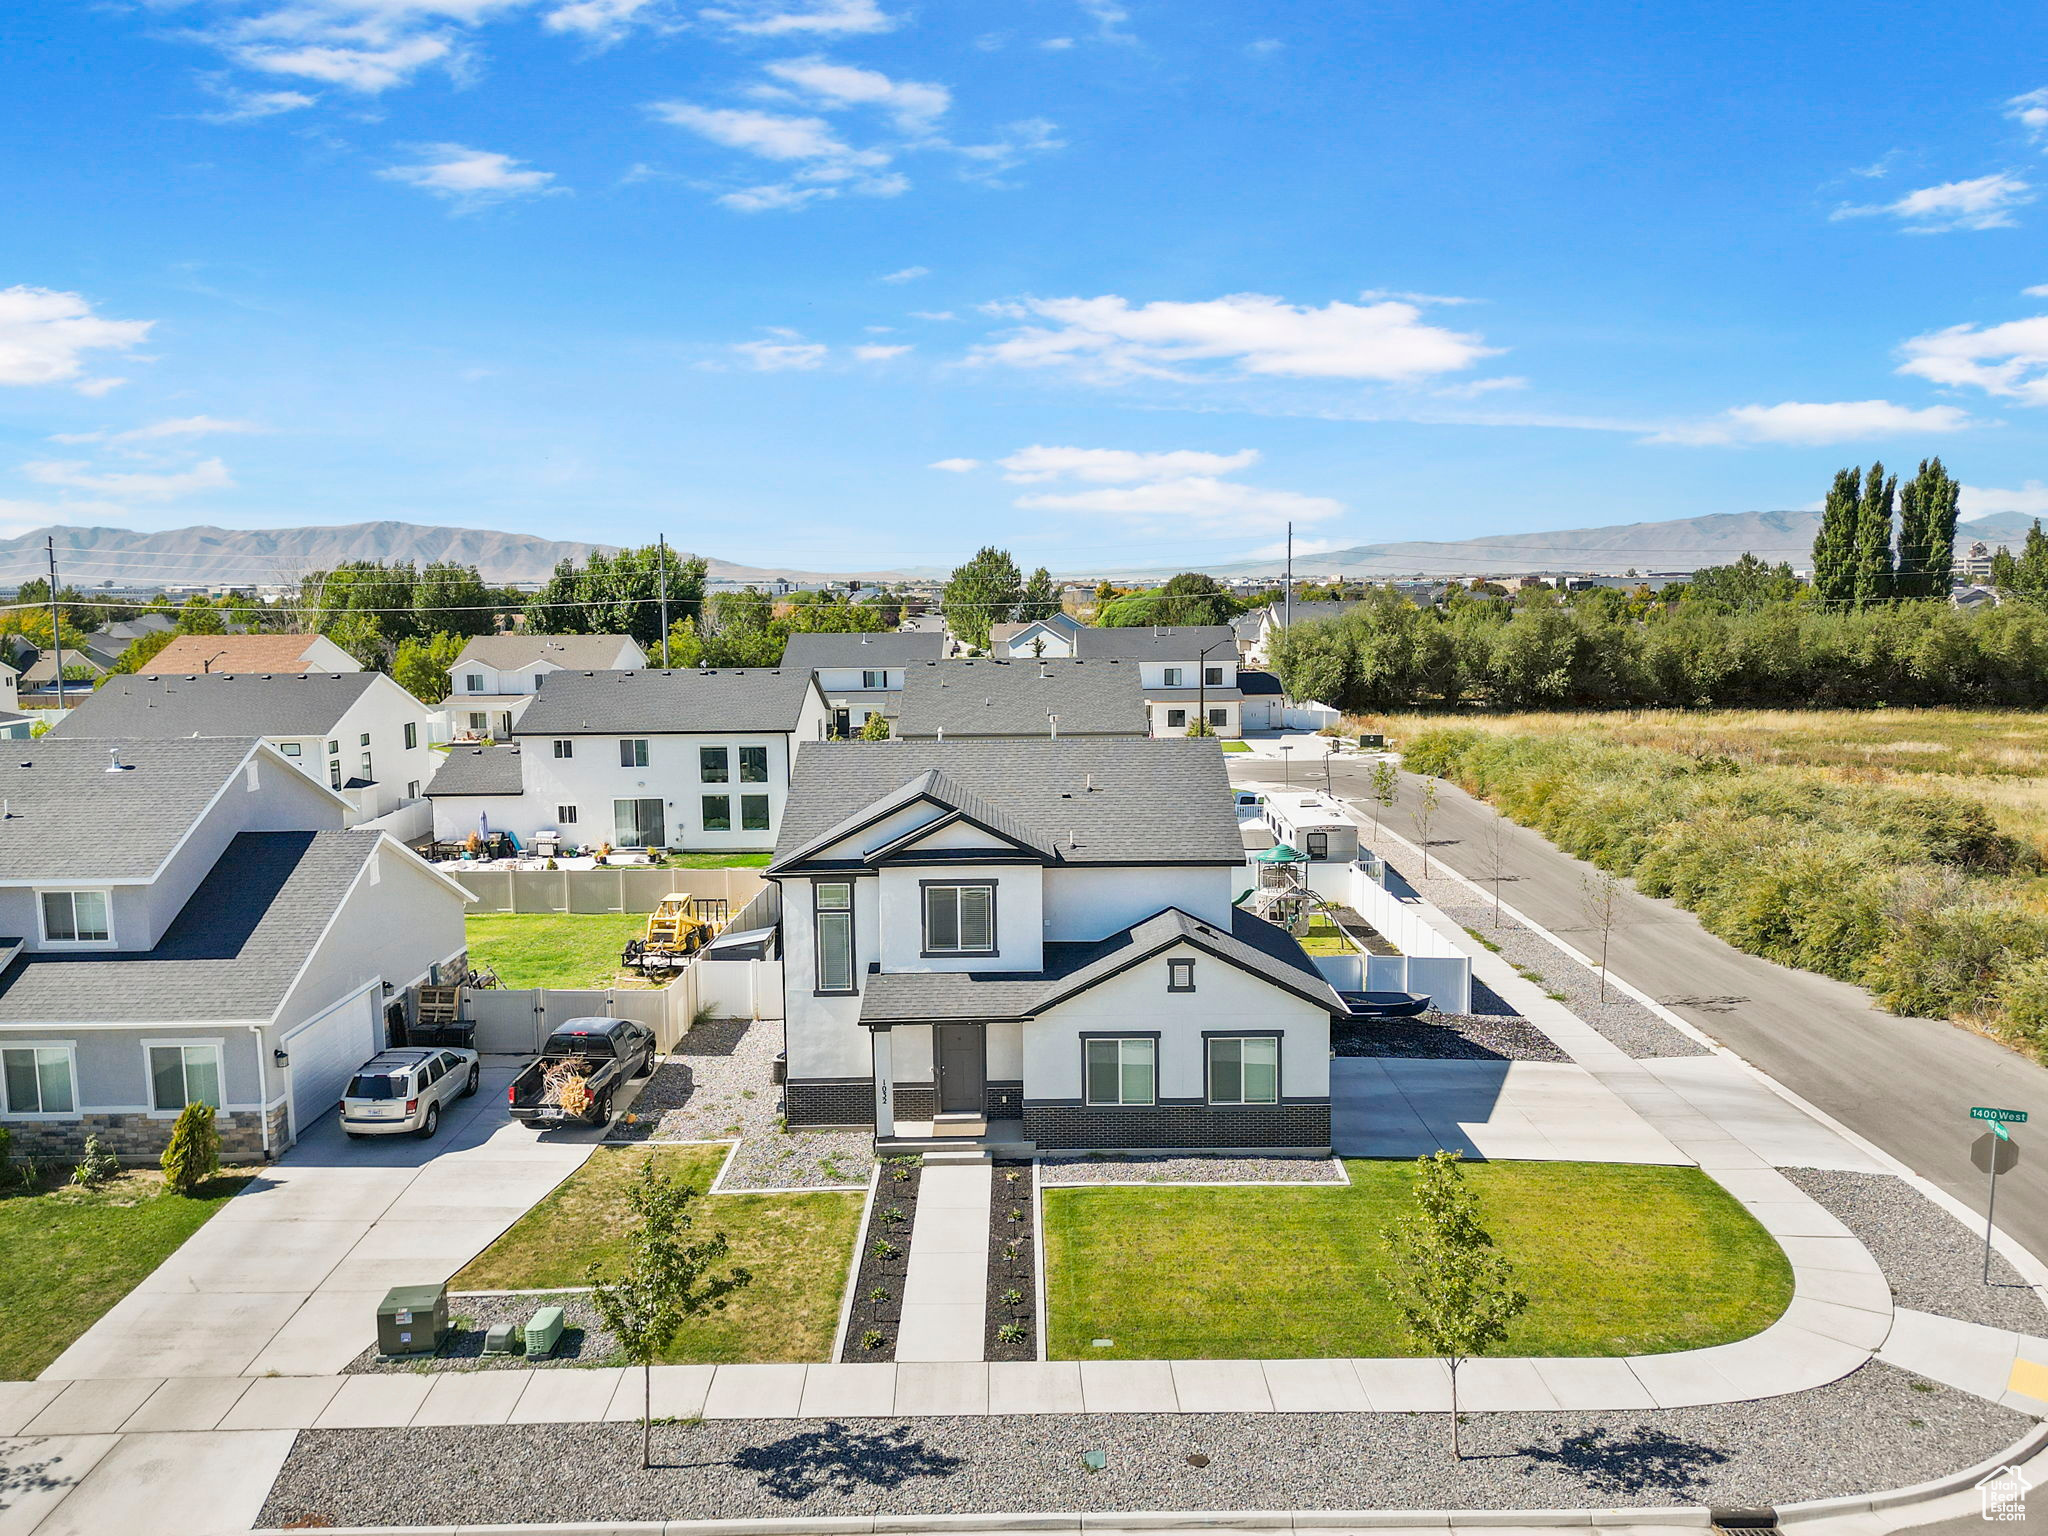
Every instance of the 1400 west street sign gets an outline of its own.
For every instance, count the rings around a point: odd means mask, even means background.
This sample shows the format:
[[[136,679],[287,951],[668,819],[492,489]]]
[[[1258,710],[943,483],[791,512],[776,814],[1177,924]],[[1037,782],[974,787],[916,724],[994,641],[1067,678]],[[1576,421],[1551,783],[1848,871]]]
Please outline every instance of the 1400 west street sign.
[[[1970,1117],[1977,1120],[1997,1123],[2018,1124],[2026,1123],[2029,1118],[2028,1112],[2017,1110],[1987,1107],[1972,1107],[1969,1112]]]

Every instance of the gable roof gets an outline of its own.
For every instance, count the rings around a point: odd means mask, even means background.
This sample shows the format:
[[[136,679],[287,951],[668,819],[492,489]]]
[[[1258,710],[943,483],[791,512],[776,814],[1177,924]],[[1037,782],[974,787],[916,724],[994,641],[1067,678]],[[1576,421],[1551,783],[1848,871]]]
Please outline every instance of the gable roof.
[[[807,699],[817,691],[809,669],[724,668],[714,669],[564,671],[548,674],[512,729],[515,736],[539,736],[759,732],[794,732]]]
[[[313,736],[329,731],[366,691],[388,679],[366,671],[349,673],[220,673],[111,677],[50,732],[53,738],[166,738],[222,736]]]
[[[122,741],[63,739],[54,732],[39,740],[0,743],[0,800],[7,808],[0,820],[0,879],[10,883],[53,879],[144,880],[152,878],[259,743],[253,737]],[[126,771],[110,771],[110,755],[117,754]]]
[[[207,673],[302,673],[313,669],[306,656],[323,637],[304,634],[225,634],[221,635],[180,635],[173,638],[159,653],[136,669],[138,675],[157,675]],[[318,647],[325,651],[333,642]]]
[[[1065,737],[1002,740],[906,740],[807,743],[798,758],[770,873],[801,868],[820,848],[920,798],[972,795],[977,798],[976,817],[1017,840],[1045,850],[1054,864],[1243,865],[1244,854],[1222,752],[1213,738],[1090,739]],[[937,770],[939,781],[922,779]]]
[[[1193,662],[1205,648],[1222,655],[1219,659],[1235,657],[1236,634],[1231,625],[1230,624],[1155,628],[1147,626],[1116,628],[1082,627],[1076,634],[1076,655],[1085,659],[1118,659],[1134,661]]]
[[[0,976],[0,1024],[91,1022],[154,1022],[269,1019],[282,1003],[340,903],[384,838],[380,832],[360,830],[238,833],[152,950],[109,954],[42,951],[24,955]]]
[[[929,835],[962,817],[1023,849],[1051,858],[1054,851],[1012,816],[935,766],[921,771],[894,790],[865,805],[775,860],[776,866],[805,859],[923,800],[942,812],[940,816],[899,835],[867,853],[863,862],[875,862],[895,849]]]
[[[1284,695],[1284,685],[1276,674],[1268,671],[1240,669],[1237,675],[1239,691],[1246,697],[1265,695],[1276,696]]]
[[[1087,661],[1070,658],[1020,659],[976,658],[920,663],[907,668],[899,708],[898,735],[911,738],[1035,737],[1052,735],[1055,714],[1059,736],[1145,736],[1150,726],[1137,666],[1119,661]]]
[[[619,634],[551,634],[512,632],[470,637],[450,669],[467,661],[500,669],[515,669],[544,661],[568,669],[599,669],[617,666],[627,645],[639,652],[638,644],[630,636]]]
[[[515,743],[484,746],[455,745],[448,752],[423,791],[428,797],[494,795],[514,796],[524,792],[522,747]]]
[[[893,632],[863,633],[800,632],[789,635],[781,661],[783,668],[863,667],[868,668],[900,667],[912,662],[937,661],[945,655],[944,632]]]

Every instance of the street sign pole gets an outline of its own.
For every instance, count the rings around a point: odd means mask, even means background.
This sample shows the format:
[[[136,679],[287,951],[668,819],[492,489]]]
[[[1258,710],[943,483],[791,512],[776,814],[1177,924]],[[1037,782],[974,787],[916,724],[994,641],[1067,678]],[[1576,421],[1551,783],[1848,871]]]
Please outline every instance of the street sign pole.
[[[1983,1262],[1983,1281],[1988,1287],[1992,1282],[1992,1244],[1995,1225],[1995,1203],[2003,1144],[2011,1144],[2012,1162],[2017,1160],[2018,1146],[2014,1144],[2007,1125],[2026,1123],[2029,1117],[2025,1111],[1980,1106],[1969,1109],[1970,1119],[1988,1123],[1990,1133],[1978,1143],[1984,1148],[1988,1183]]]
[[[1995,1201],[1997,1185],[1998,1149],[1994,1142],[1988,1162],[1991,1171],[1988,1175],[1989,1184],[1983,1262],[1983,1283],[1987,1286],[1991,1285],[1992,1236],[1995,1223]]]

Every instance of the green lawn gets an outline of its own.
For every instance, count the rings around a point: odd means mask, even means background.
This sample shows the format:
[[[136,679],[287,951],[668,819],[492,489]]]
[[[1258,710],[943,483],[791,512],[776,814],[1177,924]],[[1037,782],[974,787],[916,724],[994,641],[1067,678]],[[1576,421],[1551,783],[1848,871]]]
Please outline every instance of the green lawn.
[[[1221,741],[1221,750],[1226,753],[1249,753],[1252,749],[1247,743],[1241,740],[1229,739]]]
[[[664,855],[657,867],[696,869],[766,867],[773,855],[768,852],[708,852],[670,852]]]
[[[198,1229],[247,1180],[239,1176],[217,1178],[196,1198],[163,1195],[160,1175],[131,1171],[95,1190],[58,1189],[0,1196],[0,1381],[34,1378]]]
[[[1358,950],[1343,933],[1341,929],[1326,917],[1318,916],[1312,920],[1308,929],[1299,939],[1303,949],[1308,955],[1349,956],[1357,954]]]
[[[1412,1209],[1410,1162],[1349,1160],[1350,1189],[1223,1188],[1047,1190],[1044,1198],[1050,1353],[1053,1358],[1201,1359],[1413,1356],[1424,1352],[1410,1344],[1385,1279],[1390,1260],[1380,1234]],[[1607,1164],[1480,1162],[1464,1167],[1500,1249],[1514,1262],[1531,1303],[1496,1354],[1610,1356],[1700,1348],[1748,1337],[1774,1322],[1791,1298],[1791,1272],[1782,1252],[1740,1204],[1698,1169]]]
[[[688,1325],[664,1358],[671,1363],[824,1361],[831,1346],[864,1198],[855,1191],[821,1191],[790,1195],[720,1194],[692,1205],[697,1232],[723,1231],[732,1246],[731,1263],[751,1270],[753,1282],[730,1299],[724,1311]],[[627,1193],[650,1154],[664,1172],[706,1190],[728,1152],[721,1146],[599,1147],[585,1164],[454,1278],[450,1290],[530,1290],[582,1286],[591,1261],[610,1266],[621,1256],[628,1215]]]
[[[619,956],[627,940],[644,935],[647,914],[475,914],[465,919],[471,966],[490,966],[505,987],[645,987],[652,984],[637,974],[620,969]]]

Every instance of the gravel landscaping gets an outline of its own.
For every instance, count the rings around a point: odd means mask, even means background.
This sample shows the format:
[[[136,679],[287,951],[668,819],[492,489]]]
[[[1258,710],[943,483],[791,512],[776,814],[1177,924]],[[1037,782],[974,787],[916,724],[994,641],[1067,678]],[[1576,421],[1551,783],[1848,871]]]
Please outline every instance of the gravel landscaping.
[[[1570,1059],[1547,1035],[1524,1019],[1504,1010],[1498,1013],[1452,1014],[1430,1011],[1411,1019],[1355,1020],[1333,1022],[1331,1037],[1332,1049],[1337,1056],[1463,1060],[1514,1060],[1564,1062]],[[1475,995],[1475,1006],[1484,1001]],[[1475,994],[1482,990],[1475,981]]]
[[[741,1145],[718,1186],[719,1191],[865,1187],[873,1164],[873,1137],[865,1131],[786,1131],[781,1125],[781,1093],[773,1081],[773,1061],[780,1048],[780,1030],[774,1023],[711,1019],[693,1026],[648,1080],[632,1109],[633,1121],[615,1124],[608,1139],[615,1142],[690,1142],[740,1139]]]
[[[617,1340],[603,1329],[586,1292],[561,1293],[503,1296],[450,1293],[449,1304],[451,1327],[439,1351],[433,1356],[381,1359],[372,1346],[343,1368],[345,1374],[389,1374],[500,1369],[541,1369],[616,1365]],[[489,1328],[505,1322],[523,1325],[535,1312],[548,1305],[563,1306],[564,1332],[555,1350],[546,1357],[530,1360],[522,1353],[485,1357],[482,1352]]]
[[[898,1154],[885,1161],[859,1239],[860,1253],[840,1359],[845,1362],[893,1361],[901,1323],[902,1301],[922,1179],[922,1162],[919,1154]]]
[[[1080,1154],[1039,1159],[1039,1182],[1045,1187],[1086,1185],[1274,1183],[1343,1184],[1347,1180],[1341,1163],[1331,1158],[1234,1156]]]
[[[2048,1323],[2041,1300],[2003,1258],[1993,1253],[1991,1286],[1983,1282],[1982,1229],[1971,1231],[1900,1178],[1891,1175],[1786,1167],[1782,1173],[1847,1226],[1875,1257],[1900,1306],[1978,1324],[2038,1335]]]
[[[1683,1410],[1471,1415],[1466,1424],[1467,1460],[1450,1459],[1444,1414],[1080,1415],[845,1420],[723,1420],[659,1425],[654,1432],[655,1469],[641,1470],[637,1423],[301,1431],[258,1520],[261,1525],[430,1525],[1113,1510],[1508,1509],[1778,1503],[1898,1487],[1964,1468],[2005,1448],[2031,1425],[2026,1417],[1875,1362],[1830,1387],[1773,1399]],[[1107,1453],[1101,1472],[1083,1467],[1084,1450]]]

